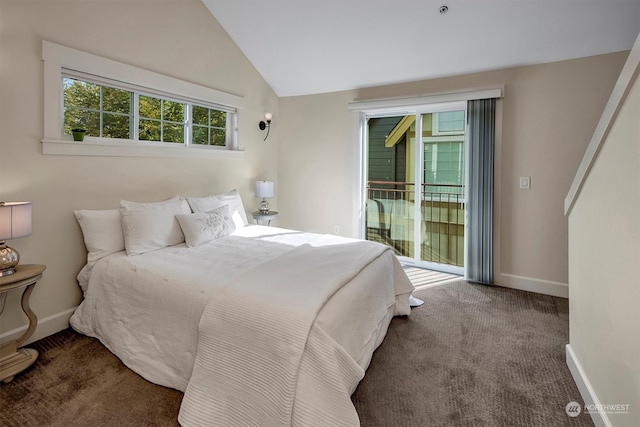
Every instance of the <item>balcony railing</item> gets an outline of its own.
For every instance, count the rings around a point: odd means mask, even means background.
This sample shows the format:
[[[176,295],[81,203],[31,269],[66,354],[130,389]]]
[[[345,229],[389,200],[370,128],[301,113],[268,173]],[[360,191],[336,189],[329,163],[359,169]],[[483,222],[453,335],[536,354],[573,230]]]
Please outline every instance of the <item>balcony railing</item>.
[[[464,253],[464,187],[460,185],[430,184],[422,184],[420,210],[420,244],[421,260],[463,267]],[[415,224],[415,184],[407,182],[368,181],[367,190],[367,204],[366,217],[367,239],[382,242],[394,248],[399,255],[414,258]]]

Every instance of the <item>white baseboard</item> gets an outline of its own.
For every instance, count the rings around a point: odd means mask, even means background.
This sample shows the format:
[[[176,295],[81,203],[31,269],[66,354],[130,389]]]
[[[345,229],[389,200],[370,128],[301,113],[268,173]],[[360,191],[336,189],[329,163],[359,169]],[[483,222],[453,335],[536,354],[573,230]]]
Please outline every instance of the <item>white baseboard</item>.
[[[504,287],[522,290],[532,292],[565,298],[569,297],[569,292],[568,284],[540,279],[514,275],[505,273],[501,273],[495,283],[496,285]]]
[[[42,319],[38,319],[38,324],[35,332],[27,341],[25,345],[46,337],[69,327],[69,320],[77,307],[72,308]],[[0,344],[19,338],[24,333],[28,327],[28,325],[24,325],[24,326],[8,331],[0,335]]]
[[[586,406],[596,407],[600,407],[600,402],[581,365],[570,344],[566,344],[566,362]],[[612,427],[611,423],[604,411],[589,411],[591,417],[596,427]]]

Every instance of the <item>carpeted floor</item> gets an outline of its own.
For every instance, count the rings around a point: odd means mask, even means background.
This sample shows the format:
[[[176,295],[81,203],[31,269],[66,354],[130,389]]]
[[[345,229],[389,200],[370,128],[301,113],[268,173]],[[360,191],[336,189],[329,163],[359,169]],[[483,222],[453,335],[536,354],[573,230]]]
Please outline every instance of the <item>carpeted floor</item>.
[[[425,299],[425,305],[414,309],[411,316],[394,319],[384,342],[376,352],[365,377],[352,397],[364,427],[485,426],[594,426],[588,414],[582,413],[574,419],[566,415],[565,406],[572,400],[584,405],[566,365],[564,347],[568,340],[568,300],[508,289],[469,284],[461,280],[417,291],[415,295]],[[128,369],[96,340],[67,330],[30,345],[40,352],[38,362],[11,382],[0,386],[0,426],[176,426],[182,393],[149,383]]]

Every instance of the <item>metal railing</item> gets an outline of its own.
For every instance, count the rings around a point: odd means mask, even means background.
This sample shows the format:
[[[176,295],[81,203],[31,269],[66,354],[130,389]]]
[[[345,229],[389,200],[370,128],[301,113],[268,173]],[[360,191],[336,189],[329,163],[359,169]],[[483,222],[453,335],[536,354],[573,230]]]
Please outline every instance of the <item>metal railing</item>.
[[[421,260],[463,267],[464,253],[464,187],[460,185],[434,184],[423,184],[421,190],[420,211],[420,244]],[[382,242],[394,248],[399,255],[414,258],[415,224],[415,184],[409,182],[367,181],[367,204],[366,215],[367,239]]]

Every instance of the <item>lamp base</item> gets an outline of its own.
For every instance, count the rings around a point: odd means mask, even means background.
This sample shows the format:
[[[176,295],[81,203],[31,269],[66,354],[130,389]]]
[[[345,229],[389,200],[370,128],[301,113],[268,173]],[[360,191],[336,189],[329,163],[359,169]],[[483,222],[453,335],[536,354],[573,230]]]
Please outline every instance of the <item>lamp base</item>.
[[[267,199],[263,199],[260,204],[258,211],[261,213],[259,214],[268,214],[270,210],[270,208],[269,203],[265,200]]]
[[[18,252],[10,247],[6,245],[4,241],[0,241],[0,277],[8,276],[15,273],[15,266],[18,265],[20,257]]]

